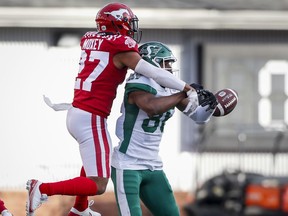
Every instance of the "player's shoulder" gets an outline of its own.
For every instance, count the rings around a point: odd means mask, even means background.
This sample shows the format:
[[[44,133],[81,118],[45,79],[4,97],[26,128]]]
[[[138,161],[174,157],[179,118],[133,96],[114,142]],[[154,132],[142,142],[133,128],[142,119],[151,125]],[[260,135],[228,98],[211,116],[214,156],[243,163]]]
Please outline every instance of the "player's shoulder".
[[[135,73],[130,74],[126,81],[128,83],[137,83],[150,84],[151,82],[151,78],[149,78],[138,73],[134,72]]]
[[[113,37],[109,38],[106,39],[115,46],[117,46],[117,48],[125,50],[133,50],[138,51],[138,45],[135,40],[128,36],[118,35],[113,35]]]
[[[118,52],[134,51],[138,52],[138,44],[132,38],[128,36],[118,35],[108,35],[100,37],[105,41],[105,45],[111,50],[116,50],[114,51]]]
[[[96,37],[98,32],[96,31],[89,31],[85,33],[82,37],[83,38],[91,38]]]
[[[126,92],[137,91],[137,90],[146,91],[151,93],[156,94],[155,87],[154,89],[155,82],[150,78],[149,78],[137,73],[133,73],[127,78],[125,87],[126,91]]]
[[[104,32],[91,31],[87,31],[82,37],[83,38],[98,38],[109,41],[114,44],[124,44],[129,47],[131,48],[136,47],[138,48],[138,45],[136,41],[130,37],[128,36],[113,34],[108,34]]]

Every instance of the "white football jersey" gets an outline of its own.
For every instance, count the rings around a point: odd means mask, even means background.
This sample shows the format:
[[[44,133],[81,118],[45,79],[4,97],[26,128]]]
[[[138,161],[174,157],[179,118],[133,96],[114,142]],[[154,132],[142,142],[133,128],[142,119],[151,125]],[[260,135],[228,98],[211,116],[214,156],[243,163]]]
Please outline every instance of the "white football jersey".
[[[157,97],[164,96],[168,96],[172,94],[172,89],[164,88],[158,84],[152,79],[148,78],[134,72],[128,79],[125,88],[124,99],[121,108],[122,115],[118,118],[116,125],[116,134],[119,139],[119,145],[114,148],[112,159],[112,166],[121,169],[149,169],[153,170],[158,169],[162,169],[163,164],[159,154],[159,147],[166,122],[174,113],[174,108],[160,115],[156,115],[152,117],[149,117],[146,112],[140,109],[134,104],[129,104],[127,100],[130,92],[139,90],[148,92],[155,95]]]

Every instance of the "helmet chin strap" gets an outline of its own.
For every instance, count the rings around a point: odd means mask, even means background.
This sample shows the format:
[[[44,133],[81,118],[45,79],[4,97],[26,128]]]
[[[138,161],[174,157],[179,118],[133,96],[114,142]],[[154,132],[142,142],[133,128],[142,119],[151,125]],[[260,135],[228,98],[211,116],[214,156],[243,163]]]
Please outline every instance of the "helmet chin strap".
[[[115,21],[111,21],[112,24],[114,28],[116,33],[119,35],[120,34],[119,27],[113,22]]]

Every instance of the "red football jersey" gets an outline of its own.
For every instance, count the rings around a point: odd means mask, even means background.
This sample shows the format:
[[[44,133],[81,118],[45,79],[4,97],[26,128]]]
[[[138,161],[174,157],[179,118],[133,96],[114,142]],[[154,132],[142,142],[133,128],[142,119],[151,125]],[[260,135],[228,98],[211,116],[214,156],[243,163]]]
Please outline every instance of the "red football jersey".
[[[95,32],[88,32],[81,38],[81,56],[79,64],[79,72],[75,81],[73,106],[100,116],[106,117],[110,114],[112,105],[116,95],[117,87],[124,81],[128,68],[118,69],[114,66],[113,57],[120,52],[133,51],[138,52],[138,45],[133,39],[127,36],[117,35],[107,35]]]

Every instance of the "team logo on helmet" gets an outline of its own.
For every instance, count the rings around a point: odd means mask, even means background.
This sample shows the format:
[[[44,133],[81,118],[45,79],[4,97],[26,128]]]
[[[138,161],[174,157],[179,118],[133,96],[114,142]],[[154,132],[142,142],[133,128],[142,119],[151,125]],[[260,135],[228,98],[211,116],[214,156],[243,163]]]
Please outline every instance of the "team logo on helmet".
[[[141,54],[145,57],[151,58],[152,56],[156,56],[157,54],[161,48],[162,47],[159,47],[154,45],[150,45],[145,49],[140,51]]]
[[[116,20],[121,21],[123,19],[123,15],[126,13],[129,14],[129,11],[126,9],[119,9],[119,10],[108,12],[104,12],[104,14],[113,15],[111,16],[115,17]]]

